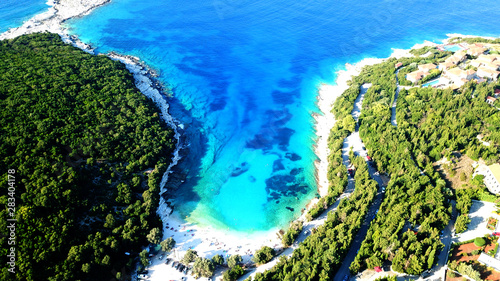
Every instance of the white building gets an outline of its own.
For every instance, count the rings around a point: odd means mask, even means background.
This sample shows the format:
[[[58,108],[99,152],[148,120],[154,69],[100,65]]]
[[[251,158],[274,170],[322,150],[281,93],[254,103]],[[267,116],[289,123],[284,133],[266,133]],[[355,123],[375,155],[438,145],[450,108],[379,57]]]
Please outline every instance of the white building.
[[[498,271],[500,271],[500,261],[494,258],[489,256],[484,253],[481,253],[478,259],[478,263],[479,262],[486,265],[488,267],[490,267]]]
[[[490,192],[494,194],[500,194],[500,164],[496,163],[495,164],[488,166],[480,165],[476,170],[474,173],[474,176],[479,174],[484,176],[484,183]]]

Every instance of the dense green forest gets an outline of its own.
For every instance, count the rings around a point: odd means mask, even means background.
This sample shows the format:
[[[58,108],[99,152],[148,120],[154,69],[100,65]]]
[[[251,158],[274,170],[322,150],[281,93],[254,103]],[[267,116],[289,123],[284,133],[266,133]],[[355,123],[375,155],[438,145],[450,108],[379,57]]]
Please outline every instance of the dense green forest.
[[[1,280],[113,280],[118,272],[123,277],[142,247],[148,244],[146,237],[151,229],[162,226],[156,212],[158,205],[159,181],[169,162],[174,145],[173,132],[161,119],[153,104],[135,88],[133,77],[120,62],[113,61],[105,56],[93,56],[62,42],[58,35],[44,33],[21,36],[15,39],[0,41],[0,101],[1,105],[0,142],[1,202],[2,206],[0,228],[6,229],[8,170],[14,169],[15,182],[16,254],[16,274],[9,273],[6,258],[8,246],[6,237],[0,237],[2,262]]]
[[[446,185],[445,181],[433,166],[433,162],[445,157],[450,160],[452,153],[457,151],[465,154],[475,160],[481,158],[488,163],[497,162],[499,157],[500,131],[500,112],[485,102],[486,96],[492,94],[495,88],[500,88],[499,84],[470,82],[457,91],[418,87],[407,90],[402,89],[397,100],[397,127],[392,126],[390,122],[391,112],[390,107],[394,98],[395,83],[394,70],[395,58],[384,63],[366,68],[353,82],[357,84],[372,83],[373,85],[365,96],[362,113],[360,117],[360,135],[373,158],[379,171],[388,173],[391,178],[382,204],[375,220],[372,224],[357,256],[351,267],[352,272],[381,265],[386,261],[390,261],[394,270],[411,274],[419,274],[430,267],[436,262],[435,257],[443,246],[439,239],[439,233],[448,223],[452,208],[447,201],[456,195]],[[434,56],[423,59],[419,58],[404,59],[400,60],[406,65],[416,62],[422,63],[432,62],[437,63],[445,58],[435,50]],[[475,137],[481,133],[493,145],[484,147]]]

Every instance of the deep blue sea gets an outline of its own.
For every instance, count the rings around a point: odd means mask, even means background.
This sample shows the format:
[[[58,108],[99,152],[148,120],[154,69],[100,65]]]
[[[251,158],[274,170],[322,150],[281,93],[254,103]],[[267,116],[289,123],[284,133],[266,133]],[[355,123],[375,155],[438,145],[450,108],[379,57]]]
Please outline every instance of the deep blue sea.
[[[49,6],[45,4],[48,1],[44,0],[2,0],[0,3],[0,33],[4,32],[11,28],[20,26],[25,21],[29,19],[33,16],[37,14],[46,10]]]
[[[317,193],[314,163],[316,159],[313,149],[315,139],[313,114],[319,110],[315,105],[319,83],[334,83],[336,71],[344,68],[346,63],[354,63],[368,57],[388,57],[394,48],[408,48],[425,40],[436,42],[445,38],[447,33],[500,36],[500,1],[431,1],[421,0],[397,1],[295,0],[283,1],[261,0],[187,0],[113,0],[111,4],[101,7],[88,16],[67,22],[72,34],[79,36],[82,41],[92,44],[101,53],[112,51],[137,56],[160,73],[159,79],[171,89],[171,113],[186,126],[185,135],[189,141],[188,155],[180,167],[188,176],[176,196],[176,208],[187,221],[219,228],[248,232],[286,225]]]

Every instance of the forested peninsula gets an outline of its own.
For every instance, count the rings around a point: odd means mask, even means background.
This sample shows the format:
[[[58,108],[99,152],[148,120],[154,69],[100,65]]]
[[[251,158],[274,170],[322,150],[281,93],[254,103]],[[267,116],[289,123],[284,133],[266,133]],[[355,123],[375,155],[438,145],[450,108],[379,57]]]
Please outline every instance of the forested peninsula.
[[[156,213],[159,200],[159,182],[169,163],[175,144],[174,133],[161,118],[153,103],[136,89],[133,77],[122,63],[112,60],[105,56],[95,56],[62,42],[58,34],[40,33],[20,36],[14,39],[0,41],[0,105],[1,109],[0,138],[1,205],[5,206],[15,198],[15,209],[1,208],[0,229],[7,230],[7,218],[17,219],[15,233],[15,245],[9,246],[7,236],[0,237],[2,263],[1,280],[13,280],[6,260],[10,246],[16,248],[16,280],[109,280],[126,274],[127,268],[131,268],[138,252],[152,240],[161,238],[161,222]]]

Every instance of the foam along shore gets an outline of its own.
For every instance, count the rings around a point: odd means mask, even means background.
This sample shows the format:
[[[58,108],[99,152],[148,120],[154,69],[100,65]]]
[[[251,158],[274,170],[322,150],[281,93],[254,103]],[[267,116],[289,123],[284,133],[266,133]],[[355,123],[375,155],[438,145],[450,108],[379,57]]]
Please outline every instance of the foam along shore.
[[[327,177],[328,165],[328,156],[330,152],[328,146],[328,137],[331,130],[337,121],[331,110],[336,99],[349,87],[347,83],[355,76],[359,75],[363,67],[380,63],[386,59],[372,58],[366,58],[355,64],[346,63],[345,69],[337,71],[336,85],[325,84],[321,84],[319,88],[317,100],[317,105],[322,114],[314,116],[316,123],[315,130],[316,128],[317,143],[315,152],[320,161],[316,161],[318,193],[322,196],[326,196],[328,192],[328,181]],[[393,52],[389,58],[394,58],[409,57],[413,56],[409,51],[412,49],[418,49],[427,46],[436,46],[437,44],[426,40],[424,43],[418,44],[409,49],[393,49]],[[312,203],[319,200],[315,198]],[[313,204],[309,204],[311,207]]]

